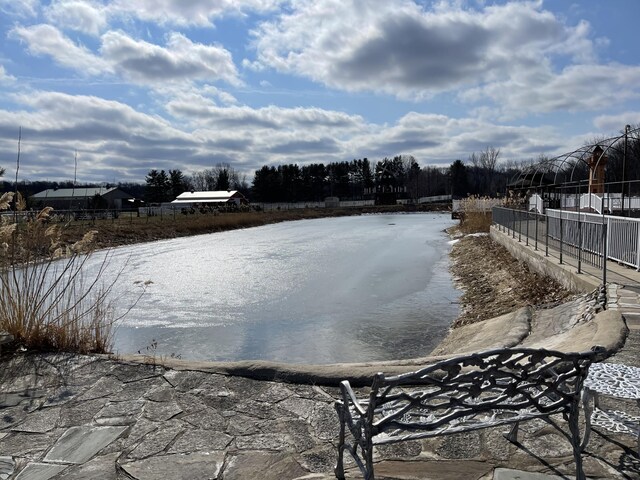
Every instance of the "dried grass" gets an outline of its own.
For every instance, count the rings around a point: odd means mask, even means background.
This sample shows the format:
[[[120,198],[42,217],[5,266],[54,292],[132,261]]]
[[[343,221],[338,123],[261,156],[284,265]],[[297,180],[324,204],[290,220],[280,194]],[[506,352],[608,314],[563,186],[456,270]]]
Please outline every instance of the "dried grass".
[[[105,286],[101,280],[108,263],[108,255],[90,279],[85,276],[87,262],[90,258],[95,238],[95,232],[87,232],[80,241],[70,244],[62,244],[60,227],[47,225],[51,208],[46,208],[25,223],[9,224],[5,218],[0,228],[0,296],[0,331],[5,331],[14,336],[14,346],[31,350],[88,353],[103,353],[109,351],[115,322],[113,309],[110,304],[109,295],[115,281]],[[0,199],[0,207],[10,205],[12,194],[4,194]],[[21,201],[15,203],[21,209]]]
[[[183,215],[179,213],[175,215],[135,218],[124,215],[115,220],[97,221],[92,227],[100,232],[95,240],[98,247],[105,248],[148,241],[224,231],[242,228],[255,227],[274,223],[331,216],[353,215],[361,213],[358,209],[347,209],[335,211],[328,211],[324,209],[307,209],[303,210],[261,211],[222,213],[216,215],[212,213]],[[64,238],[76,237],[82,234],[87,225],[72,222],[64,233]]]
[[[460,201],[460,230],[465,234],[489,232],[492,221],[492,208],[495,206],[507,206],[514,205],[519,203],[519,199],[511,195],[505,198],[496,198],[473,196],[464,199]]]
[[[494,199],[482,197],[471,196],[460,201],[460,229],[463,233],[467,234],[484,232],[488,232],[492,221],[491,207],[498,202]]]

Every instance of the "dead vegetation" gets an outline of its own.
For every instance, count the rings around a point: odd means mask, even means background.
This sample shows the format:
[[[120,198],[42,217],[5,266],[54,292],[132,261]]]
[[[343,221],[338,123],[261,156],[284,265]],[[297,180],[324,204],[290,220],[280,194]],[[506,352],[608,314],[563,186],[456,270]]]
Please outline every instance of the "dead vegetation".
[[[491,240],[486,234],[482,236],[465,236],[453,246],[451,253],[451,271],[456,281],[463,289],[461,314],[452,326],[456,327],[477,322],[505,314],[527,305],[537,305],[557,303],[568,297],[570,293],[554,280],[531,271],[526,264],[515,259],[505,248]]]
[[[13,224],[11,216],[1,218],[0,230],[0,330],[10,334],[15,341],[8,348],[45,351],[60,351],[84,353],[104,353],[109,351],[114,324],[113,310],[110,303],[110,293],[113,283],[102,283],[103,273],[108,266],[108,255],[92,273],[87,275],[86,266],[95,243],[96,232],[91,230],[84,233],[79,240],[71,242],[64,240],[63,226],[49,223],[51,208],[46,208],[23,222]],[[0,210],[6,210],[13,199],[13,193],[5,193],[0,200]],[[22,200],[19,195],[16,204],[19,210],[23,208]]]
[[[374,207],[331,209],[326,208],[265,211],[236,212],[215,214],[211,213],[188,215],[177,214],[151,217],[130,217],[127,212],[117,219],[98,220],[94,222],[72,222],[65,230],[65,236],[69,241],[82,235],[89,229],[97,231],[96,240],[97,249],[185,236],[218,232],[242,228],[254,227],[287,221],[318,218],[357,215],[368,213],[398,212],[407,210],[404,206],[390,206],[388,207]],[[440,205],[427,205],[424,210],[439,210]]]
[[[452,233],[463,237],[453,247],[451,253],[451,272],[464,292],[461,298],[462,307],[460,316],[453,324],[454,328],[506,314],[526,305],[556,304],[571,294],[554,280],[531,271],[526,264],[517,260],[502,246],[492,241],[488,235],[491,223],[491,209],[485,207],[486,199],[470,198],[461,203],[462,216],[460,224]]]

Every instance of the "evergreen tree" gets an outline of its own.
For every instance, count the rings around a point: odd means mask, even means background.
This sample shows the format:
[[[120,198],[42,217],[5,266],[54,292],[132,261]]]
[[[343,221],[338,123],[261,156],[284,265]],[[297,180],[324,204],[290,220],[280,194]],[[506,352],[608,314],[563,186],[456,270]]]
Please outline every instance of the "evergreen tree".
[[[169,177],[164,170],[159,171],[155,169],[151,169],[145,179],[146,183],[145,190],[145,198],[148,203],[159,203],[173,200],[171,197],[171,185]]]
[[[467,168],[461,160],[457,159],[452,164],[449,170],[451,185],[451,193],[454,198],[463,198],[467,196],[469,188]]]
[[[218,174],[215,186],[215,190],[230,190],[230,182],[229,169],[223,166],[218,172]]]
[[[176,169],[174,170],[169,170],[169,174],[170,194],[174,199],[188,189],[187,183],[183,174],[180,170]]]

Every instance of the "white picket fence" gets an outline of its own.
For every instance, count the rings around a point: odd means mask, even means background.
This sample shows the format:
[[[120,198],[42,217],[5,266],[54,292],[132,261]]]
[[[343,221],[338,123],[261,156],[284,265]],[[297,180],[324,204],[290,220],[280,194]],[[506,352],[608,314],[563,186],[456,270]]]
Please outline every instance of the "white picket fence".
[[[623,201],[621,193],[612,193],[601,195],[589,193],[583,194],[562,194],[560,197],[560,204],[562,209],[585,210],[590,210],[600,214],[605,213],[610,213],[623,210]],[[542,197],[538,194],[533,194],[529,199],[529,211],[534,211],[538,213],[544,213],[544,202]],[[624,210],[640,210],[640,197],[635,196],[631,197],[625,196],[624,201]]]
[[[550,218],[560,218],[573,221],[576,226],[577,222],[586,223],[600,223],[606,225],[606,250],[607,258],[640,270],[640,242],[638,241],[640,237],[640,219],[590,213],[548,209],[546,215]],[[591,249],[597,249],[597,253],[602,255],[602,246],[595,246]],[[594,245],[602,245],[595,241]],[[565,238],[572,238],[568,234]]]

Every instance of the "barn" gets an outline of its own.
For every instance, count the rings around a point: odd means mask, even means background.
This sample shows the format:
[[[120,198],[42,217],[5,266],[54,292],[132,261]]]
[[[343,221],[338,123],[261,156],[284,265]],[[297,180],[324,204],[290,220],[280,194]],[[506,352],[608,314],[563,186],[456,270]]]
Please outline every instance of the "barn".
[[[48,189],[33,195],[30,198],[30,203],[37,208],[47,207],[51,207],[57,210],[105,209],[121,210],[128,207],[135,197],[116,187],[109,188],[105,187],[75,187],[77,188]]]
[[[239,205],[248,204],[246,197],[243,194],[236,190],[223,190],[219,191],[211,191],[185,192],[179,195],[171,204],[180,207],[192,207],[204,205],[209,206]]]

